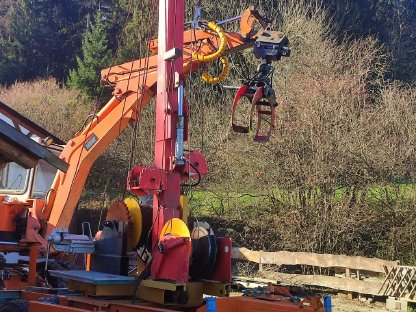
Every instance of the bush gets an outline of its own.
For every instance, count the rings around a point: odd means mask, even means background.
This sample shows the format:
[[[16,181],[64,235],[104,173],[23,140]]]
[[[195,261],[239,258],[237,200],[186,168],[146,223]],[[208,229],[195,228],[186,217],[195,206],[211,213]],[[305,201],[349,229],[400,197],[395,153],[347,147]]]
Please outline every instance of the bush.
[[[32,82],[18,82],[8,88],[4,87],[0,89],[0,100],[29,119],[43,127],[50,132],[65,141],[73,137],[76,132],[81,128],[87,115],[91,112],[92,105],[83,101],[80,97],[79,91],[62,88],[53,79],[45,80],[40,79]]]
[[[287,1],[278,5],[279,26],[291,40],[292,56],[276,64],[275,85],[279,101],[277,126],[271,142],[263,145],[251,142],[247,135],[229,133],[229,109],[224,108],[224,103],[231,107],[232,96],[215,97],[199,91],[192,101],[202,108],[192,110],[195,124],[193,144],[205,148],[211,167],[211,176],[205,185],[222,195],[234,192],[269,196],[269,201],[252,206],[241,202],[233,208],[225,200],[224,209],[213,209],[209,215],[222,231],[231,235],[237,243],[255,249],[277,250],[281,249],[377,256],[393,259],[400,259],[408,263],[414,261],[414,232],[408,230],[413,226],[415,199],[412,191],[400,185],[413,181],[416,138],[414,134],[416,93],[414,88],[382,80],[388,66],[383,48],[371,37],[359,40],[350,40],[339,43],[334,39],[325,8],[303,1]]]

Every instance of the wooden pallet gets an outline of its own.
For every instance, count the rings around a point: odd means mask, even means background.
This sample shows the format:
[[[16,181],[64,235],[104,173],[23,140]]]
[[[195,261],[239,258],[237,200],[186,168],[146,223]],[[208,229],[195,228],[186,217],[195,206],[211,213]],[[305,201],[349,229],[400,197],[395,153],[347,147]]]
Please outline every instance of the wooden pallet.
[[[389,268],[385,267],[386,277],[380,289],[380,293],[383,293],[384,296],[394,297],[398,299],[406,299],[410,301],[416,301],[416,267],[410,266],[397,266]]]

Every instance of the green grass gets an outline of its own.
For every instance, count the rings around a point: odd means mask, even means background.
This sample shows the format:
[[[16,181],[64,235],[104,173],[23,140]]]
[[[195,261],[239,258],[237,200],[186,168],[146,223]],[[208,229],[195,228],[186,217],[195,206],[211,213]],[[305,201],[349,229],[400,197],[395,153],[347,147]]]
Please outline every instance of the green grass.
[[[196,189],[189,193],[191,212],[193,216],[222,216],[232,211],[244,210],[246,212],[251,209],[256,210],[256,215],[262,214],[256,209],[263,209],[265,214],[272,209],[276,209],[280,207],[292,207],[299,204],[299,199],[296,193],[290,193],[282,189],[275,188],[267,190],[252,190],[230,191],[222,189],[206,190]],[[393,201],[402,201],[404,202],[414,200],[416,196],[416,184],[392,184],[385,186],[373,186],[365,190],[358,191],[357,197],[368,204],[386,207]],[[87,189],[82,193],[81,204],[81,208],[96,209],[100,209],[104,206],[108,206],[115,200],[123,196],[122,192],[107,192],[104,197],[102,192]],[[337,188],[332,195],[335,201],[342,201],[348,194],[346,188]],[[318,188],[312,191],[317,198],[321,195],[321,190]]]
[[[267,192],[258,190],[243,191],[239,192],[235,191],[217,190],[193,190],[190,195],[190,202],[192,213],[197,216],[208,216],[213,215],[220,216],[225,214],[231,210],[239,208],[241,209],[253,207],[262,207],[264,210],[271,206],[291,206],[299,204],[299,199],[294,193],[290,194],[283,190],[274,188]],[[416,184],[392,184],[385,186],[373,186],[365,190],[361,190],[357,192],[357,197],[368,204],[385,206],[394,201],[410,201],[415,199],[416,195]],[[334,191],[333,197],[335,201],[344,199],[348,194],[346,188],[339,188]],[[312,192],[318,197],[322,194],[319,188]]]
[[[198,216],[207,215],[222,215],[233,208],[254,206],[255,207],[264,202],[266,195],[260,193],[256,194],[253,191],[252,194],[244,192],[238,193],[240,192],[212,191],[193,191],[190,195],[190,203],[193,214]]]

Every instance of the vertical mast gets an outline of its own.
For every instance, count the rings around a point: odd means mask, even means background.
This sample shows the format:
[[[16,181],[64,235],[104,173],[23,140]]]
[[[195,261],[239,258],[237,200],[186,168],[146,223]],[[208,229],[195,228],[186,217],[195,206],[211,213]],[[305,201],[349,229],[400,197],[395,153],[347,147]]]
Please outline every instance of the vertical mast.
[[[157,243],[160,232],[164,224],[173,217],[180,217],[180,206],[179,202],[180,194],[180,174],[174,171],[175,151],[175,146],[177,138],[178,108],[178,103],[181,99],[178,100],[178,93],[179,86],[183,84],[182,80],[183,62],[182,52],[183,46],[184,20],[184,0],[159,0],[159,7],[158,53],[158,73],[156,107],[155,150],[155,166],[167,173],[167,180],[163,182],[161,193],[154,195],[153,208],[153,218],[156,222],[153,229],[153,234],[152,238],[153,246]]]

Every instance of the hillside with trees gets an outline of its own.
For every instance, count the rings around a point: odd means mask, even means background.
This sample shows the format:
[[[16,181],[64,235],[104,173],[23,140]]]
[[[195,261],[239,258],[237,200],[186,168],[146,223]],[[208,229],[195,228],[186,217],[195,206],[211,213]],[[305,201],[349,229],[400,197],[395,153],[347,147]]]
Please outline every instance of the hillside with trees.
[[[115,1],[103,0],[90,0],[86,1],[74,0],[46,0],[42,1],[22,0],[3,0],[0,5],[0,84],[6,84],[38,78],[54,77],[61,81],[66,81],[70,70],[77,67],[77,58],[83,54],[83,42],[95,21],[94,15],[100,11],[101,19],[98,23],[105,27],[108,40],[106,47],[112,54],[117,63],[137,58],[143,52],[140,43],[155,31],[157,24],[155,6],[157,2],[150,0],[119,0]],[[328,21],[333,27],[332,31],[339,42],[372,36],[389,51],[390,65],[388,77],[412,83],[416,76],[414,55],[415,50],[416,4],[415,0],[346,0],[338,1],[324,0],[322,1],[309,1],[316,6],[325,6],[329,14]],[[217,3],[205,0],[203,9],[206,18],[212,17],[216,18],[225,17],[225,13]],[[259,1],[257,6],[265,12],[273,12],[277,6],[288,1],[266,1]],[[248,4],[244,2],[236,2],[233,13],[237,13]],[[186,1],[189,11],[193,10],[195,5],[192,1]],[[279,18],[279,12],[274,16]]]
[[[217,86],[213,88],[200,80],[200,73],[190,75],[186,90],[191,116],[189,148],[202,150],[209,161],[210,173],[198,187],[187,190],[191,199],[191,214],[208,220],[223,233],[231,235],[237,245],[254,249],[304,251],[372,256],[388,259],[399,259],[405,264],[416,264],[416,186],[414,182],[416,171],[416,57],[416,0],[347,0],[337,1],[287,0],[281,1],[263,0],[255,3],[262,13],[272,18],[274,26],[286,33],[291,42],[292,56],[277,63],[273,82],[279,99],[277,127],[270,142],[265,144],[254,143],[247,135],[232,133],[229,128],[230,111],[234,93]],[[62,138],[67,140],[79,129],[90,112],[102,106],[109,99],[110,90],[99,85],[99,69],[147,55],[145,38],[154,37],[157,32],[157,8],[154,0],[83,1],[75,0],[4,0],[0,4],[0,99]],[[153,157],[153,107],[149,104],[138,124],[127,129],[97,162],[90,174],[80,207],[96,209],[83,211],[79,218],[97,216],[115,198],[124,194],[125,178],[131,164],[150,164]],[[258,64],[248,50],[230,58],[231,72],[224,85],[238,85]],[[213,18],[219,20],[238,15],[249,5],[249,1],[236,1],[225,10],[217,1],[202,1],[204,19]],[[194,1],[186,1],[189,20],[195,7]]]

